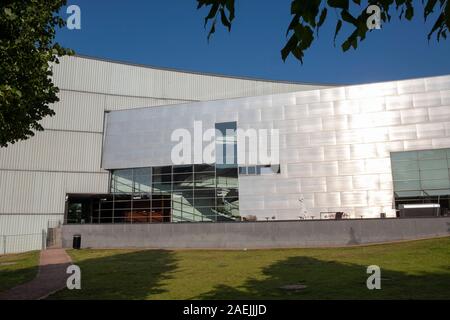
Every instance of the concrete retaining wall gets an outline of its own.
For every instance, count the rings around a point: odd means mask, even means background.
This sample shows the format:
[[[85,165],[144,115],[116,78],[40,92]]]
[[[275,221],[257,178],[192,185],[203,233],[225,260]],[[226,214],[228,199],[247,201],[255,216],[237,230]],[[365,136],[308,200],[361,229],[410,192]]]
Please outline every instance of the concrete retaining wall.
[[[151,248],[252,248],[297,247],[343,246],[437,237],[450,235],[450,217],[436,218],[390,219],[369,219],[332,221],[328,220],[259,222],[231,223],[185,223],[163,224],[143,224],[63,225],[63,247],[72,247],[72,238],[74,234],[82,234],[82,248],[124,248],[128,247]]]

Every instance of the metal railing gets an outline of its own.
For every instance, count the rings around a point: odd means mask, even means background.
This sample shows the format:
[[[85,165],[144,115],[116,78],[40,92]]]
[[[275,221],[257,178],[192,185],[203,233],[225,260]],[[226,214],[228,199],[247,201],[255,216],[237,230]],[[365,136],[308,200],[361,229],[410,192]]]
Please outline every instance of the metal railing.
[[[10,235],[0,235],[0,254],[5,254],[25,252],[28,251],[45,249],[47,240],[47,233],[44,229],[41,233],[22,234]]]

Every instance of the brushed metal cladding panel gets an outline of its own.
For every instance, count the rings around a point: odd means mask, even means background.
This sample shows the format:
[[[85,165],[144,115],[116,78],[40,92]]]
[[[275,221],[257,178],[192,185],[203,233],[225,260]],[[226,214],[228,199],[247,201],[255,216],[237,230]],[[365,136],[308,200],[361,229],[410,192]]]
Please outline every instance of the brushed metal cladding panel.
[[[345,87],[342,87],[338,88],[332,88],[321,90],[320,91],[320,101],[323,102],[342,100],[346,99],[346,91]]]
[[[393,110],[408,109],[412,109],[413,105],[413,100],[412,95],[408,94],[409,95],[391,96],[387,96],[386,99],[386,109],[389,111]]]
[[[298,195],[299,192],[300,194],[301,188],[300,179],[295,179],[289,178],[291,179],[279,179],[275,181],[275,185],[276,193],[283,194],[291,194]]]
[[[308,105],[304,104],[306,105],[292,105],[284,106],[284,111],[285,119],[298,119],[302,117],[308,116]]]
[[[288,172],[287,173],[289,177],[311,177],[312,175],[312,164],[310,163],[295,163],[291,164],[288,164],[287,167]]]
[[[324,149],[324,159],[329,160],[350,160],[350,145],[337,145],[335,146],[326,146]]]
[[[426,108],[418,108],[420,109],[408,110],[403,110],[400,112],[401,116],[401,120],[402,124],[409,124],[427,122],[428,120],[428,109]]]
[[[348,116],[346,115],[336,115],[338,116],[333,116],[323,117],[322,120],[322,124],[323,130],[331,131],[334,130],[344,130],[348,129],[349,126],[348,121]]]
[[[354,144],[350,146],[350,155],[351,159],[357,159],[376,158],[377,156],[377,148],[376,144]]]
[[[444,105],[450,105],[450,90],[444,90],[446,91],[441,91],[441,104]]]
[[[300,147],[309,146],[310,144],[310,134],[308,133],[298,133],[294,134],[290,134],[286,136],[286,143],[287,147]]]
[[[358,207],[367,206],[368,202],[368,198],[367,191],[353,191],[351,192],[341,192],[340,198],[343,206]]]
[[[360,105],[360,109],[368,113],[375,112],[379,112],[386,111],[386,100],[384,96],[380,97],[374,97],[367,99],[362,99],[358,100],[358,101]]]
[[[439,90],[435,92],[434,92],[417,93],[413,95],[413,106],[416,108],[428,107],[432,107],[439,106],[441,102],[441,98]]]
[[[331,177],[326,177],[327,191],[331,192],[336,191],[346,191],[351,190],[353,189],[353,185],[352,176],[335,176]]]
[[[375,159],[366,159],[364,162],[365,171],[367,174],[378,173],[390,173],[391,171],[391,163],[390,158],[379,158]]]
[[[340,193],[338,192],[330,192],[326,193],[314,193],[315,199],[314,201],[316,206],[324,207],[335,206],[337,207],[341,205],[340,197]]]
[[[327,191],[326,178],[324,177],[315,177],[311,178],[305,177],[301,179],[301,186],[302,192],[325,192]]]
[[[365,173],[365,161],[363,160],[353,160],[349,161],[339,161],[338,164],[338,171],[339,175],[346,175],[361,174]]]
[[[445,137],[443,138],[436,138],[432,139],[433,148],[449,148],[450,144],[450,137]]]
[[[438,107],[428,108],[430,120],[433,122],[442,121],[450,121],[450,105],[446,106],[444,106]]]
[[[314,132],[310,134],[310,144],[313,145],[335,145],[336,143],[336,132],[334,131],[320,131],[318,132]]]
[[[300,133],[307,132],[314,132],[321,131],[323,128],[322,123],[322,119],[318,117],[313,117],[315,118],[305,118],[297,120],[297,132],[302,132]]]
[[[331,162],[318,162],[312,163],[312,176],[320,176],[324,177],[329,176],[337,176],[338,174],[338,163],[337,161],[333,161]]]
[[[333,103],[331,102],[323,102],[319,103],[314,103],[308,104],[308,114],[311,116],[321,116],[334,115],[334,110]]]
[[[363,99],[393,95],[398,94],[397,87],[397,82],[385,82],[383,83],[377,83],[364,85],[360,85],[350,86],[346,88],[347,99]]]
[[[380,188],[380,179],[379,175],[357,175],[359,176],[354,176],[352,177],[352,181],[353,189],[358,190],[379,190]]]
[[[393,192],[390,190],[380,190],[376,191],[368,191],[368,205],[371,206],[377,206],[381,205],[388,206],[393,204]]]
[[[446,76],[439,76],[441,77],[425,78],[425,82],[426,90],[429,91],[446,90],[450,89],[450,78]]]
[[[360,105],[358,100],[337,100],[335,101],[334,102],[334,114],[337,115],[350,115],[355,114],[360,112]]]
[[[308,148],[301,148],[296,150],[298,155],[299,161],[300,162],[324,161],[324,147],[312,147]]]
[[[444,123],[438,123],[432,122],[434,123],[419,124],[416,126],[417,130],[417,135],[419,139],[430,138],[441,137],[445,136],[445,127]]]
[[[337,144],[349,144],[360,143],[364,142],[364,137],[359,130],[344,130],[342,131],[336,131],[336,140]]]
[[[409,125],[407,126],[400,126],[390,127],[389,130],[389,138],[391,141],[400,140],[408,140],[417,139],[417,130],[415,125]]]
[[[425,92],[426,90],[425,83],[425,79],[413,79],[415,80],[410,80],[398,81],[397,83],[398,93],[399,95],[415,93],[420,92]]]
[[[408,140],[403,142],[404,144],[404,149],[405,151],[420,150],[432,149],[433,147],[432,140],[430,139],[420,139],[418,140]]]

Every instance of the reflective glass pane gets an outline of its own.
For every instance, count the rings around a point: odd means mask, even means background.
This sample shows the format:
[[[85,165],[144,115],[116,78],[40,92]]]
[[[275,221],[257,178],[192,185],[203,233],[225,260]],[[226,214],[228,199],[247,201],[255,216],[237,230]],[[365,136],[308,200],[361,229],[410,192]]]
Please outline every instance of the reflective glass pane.
[[[412,151],[410,152],[399,152],[391,153],[391,157],[392,161],[403,160],[417,160],[418,156],[416,151]]]
[[[419,190],[421,189],[420,182],[419,180],[412,180],[410,181],[394,181],[394,189],[397,191],[402,191]]]
[[[165,166],[163,167],[153,167],[153,173],[154,175],[167,174],[171,174],[172,172],[172,167],[170,166]]]
[[[112,181],[111,186],[112,190],[110,190],[114,193],[131,193],[133,190],[133,170],[131,169],[123,169],[119,170],[114,170],[112,173]]]
[[[432,150],[420,151],[418,152],[418,156],[419,160],[428,159],[445,159],[447,158],[446,154],[446,150],[445,150],[439,149],[441,150]]]
[[[202,164],[198,164],[194,165],[194,172],[198,173],[203,172],[213,172],[215,171],[215,167],[214,165]]]
[[[420,176],[421,180],[428,180],[443,179],[447,178],[448,180],[448,169],[439,169],[435,170],[421,170],[420,172]]]
[[[446,189],[450,188],[450,183],[449,179],[445,179],[440,180],[423,180],[422,183],[422,188],[426,190],[427,189]]]
[[[191,165],[178,165],[173,167],[173,172],[174,174],[179,173],[189,173],[193,172],[193,166]]]
[[[223,169],[217,168],[216,174],[217,180],[217,187],[220,188],[236,188],[238,185],[238,169],[239,168],[235,167],[233,168],[229,168]]]
[[[394,171],[393,173],[393,177],[394,181],[417,180],[419,180],[420,179],[419,175],[419,171]]]
[[[438,160],[423,160],[419,161],[419,168],[422,170],[433,169],[437,169],[448,168],[447,163],[448,162],[444,159],[440,159]]]
[[[393,161],[392,164],[392,169],[395,171],[403,171],[418,170],[419,168],[419,166],[418,161]]]

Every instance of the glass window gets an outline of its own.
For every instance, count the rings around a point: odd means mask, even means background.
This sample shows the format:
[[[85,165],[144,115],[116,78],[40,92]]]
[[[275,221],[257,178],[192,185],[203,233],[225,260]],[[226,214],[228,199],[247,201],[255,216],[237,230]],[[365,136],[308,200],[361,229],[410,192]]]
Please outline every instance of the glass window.
[[[423,160],[419,161],[419,168],[420,170],[435,169],[439,169],[448,168],[446,159],[440,159],[438,160]]]
[[[165,166],[163,167],[153,167],[153,174],[156,175],[167,174],[171,174],[172,172],[172,167],[170,166]]]
[[[418,161],[393,161],[392,164],[392,169],[395,171],[405,171],[418,170],[419,168],[419,166]]]
[[[420,172],[420,176],[421,180],[433,180],[447,178],[448,176],[448,170],[446,167],[445,169],[431,170],[421,170]]]
[[[112,171],[112,179],[111,188],[113,193],[132,193],[133,189],[133,170],[131,169],[119,169],[121,170],[116,170]]]
[[[191,165],[178,165],[173,167],[173,172],[174,174],[181,173],[192,173],[193,171],[193,166]]]
[[[445,159],[447,158],[446,154],[446,150],[438,149],[440,150],[427,150],[418,152],[418,158],[419,160],[432,159]]]
[[[424,190],[431,189],[446,189],[450,188],[450,183],[449,179],[443,179],[439,180],[423,180],[422,183],[422,187]]]
[[[420,190],[421,188],[420,184],[420,180],[412,180],[410,181],[394,181],[394,189],[397,191],[405,191]]]
[[[395,171],[393,172],[393,176],[395,181],[416,180],[418,180],[420,179],[418,170],[413,170],[415,171]]]
[[[256,174],[256,167],[254,166],[250,166],[252,167],[247,167],[247,171],[249,175],[253,175]]]
[[[392,161],[405,160],[417,160],[418,156],[416,151],[410,151],[408,152],[400,152],[392,153],[391,156]]]

